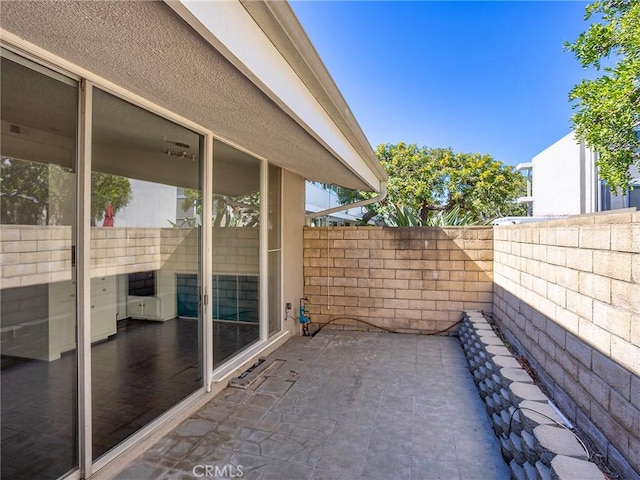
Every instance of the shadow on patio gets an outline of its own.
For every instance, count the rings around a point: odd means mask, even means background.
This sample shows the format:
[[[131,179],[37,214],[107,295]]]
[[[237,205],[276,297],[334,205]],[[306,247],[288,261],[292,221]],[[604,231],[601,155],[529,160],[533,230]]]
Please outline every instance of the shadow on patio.
[[[457,338],[330,330],[325,329],[315,337],[295,337],[268,358],[286,360],[278,369],[272,370],[258,386],[245,390],[229,387],[203,408],[126,467],[116,478],[121,480],[144,479],[234,478],[292,480],[315,479],[483,479],[509,479],[509,473]]]

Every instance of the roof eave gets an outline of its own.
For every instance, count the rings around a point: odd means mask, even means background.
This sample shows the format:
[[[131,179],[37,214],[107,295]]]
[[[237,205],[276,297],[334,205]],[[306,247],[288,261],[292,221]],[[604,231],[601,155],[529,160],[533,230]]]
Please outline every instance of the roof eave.
[[[266,2],[261,0],[254,2],[224,2],[228,15],[223,19],[219,16],[207,15],[207,2],[165,0],[168,5],[207,40],[275,103],[320,143],[337,159],[372,190],[379,191],[381,182],[388,178],[362,131],[291,9],[286,2]],[[242,23],[244,15],[252,19],[265,36],[260,43],[262,56],[256,50],[256,34],[249,38],[236,30]],[[271,58],[277,54],[283,63],[277,68],[265,66],[265,53],[270,49]],[[250,49],[248,39],[252,42]]]
[[[336,84],[291,8],[287,1],[272,2],[261,0],[239,0],[245,8],[302,80],[339,128],[361,155],[368,160],[369,165],[379,176],[379,180],[387,180],[386,172],[380,163],[369,142]]]

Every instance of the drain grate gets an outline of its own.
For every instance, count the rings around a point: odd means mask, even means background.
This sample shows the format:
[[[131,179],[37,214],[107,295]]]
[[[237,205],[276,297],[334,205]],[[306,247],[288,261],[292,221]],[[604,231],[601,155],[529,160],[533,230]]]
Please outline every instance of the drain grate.
[[[285,363],[286,360],[260,358],[257,362],[239,376],[229,382],[229,386],[242,389],[248,389],[258,381],[263,379],[270,372],[277,369]]]

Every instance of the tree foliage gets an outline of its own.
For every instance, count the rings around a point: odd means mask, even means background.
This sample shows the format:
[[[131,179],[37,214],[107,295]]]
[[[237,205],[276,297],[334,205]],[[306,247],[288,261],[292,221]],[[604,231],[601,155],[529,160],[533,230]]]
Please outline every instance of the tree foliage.
[[[389,210],[387,221],[387,226],[402,227],[425,226],[437,227],[448,226],[453,226],[476,225],[485,222],[480,222],[472,217],[472,215],[468,212],[464,214],[458,204],[448,211],[442,210],[430,212],[426,219],[421,218],[417,211],[405,206],[391,204],[388,206]]]
[[[245,195],[233,197],[219,194],[213,194],[212,217],[214,227],[255,227],[259,225],[260,213],[260,192],[256,192]],[[202,212],[201,192],[199,190],[185,189],[185,198],[182,203],[182,209],[187,212],[192,208],[200,215]]]
[[[44,164],[17,160],[3,156],[1,165],[0,186],[0,213],[3,224],[15,224],[36,225],[49,224],[48,215],[49,208],[48,183],[49,167]]]
[[[72,170],[56,165],[21,160],[3,156],[1,164],[0,187],[0,213],[3,224],[40,225],[71,225],[74,217],[75,193],[75,175]],[[94,172],[92,178],[91,213],[92,222],[98,223],[103,219],[106,203],[110,202],[115,213],[128,204],[132,197],[131,186],[127,178],[104,173]]]
[[[585,21],[598,16],[600,21],[596,21],[572,43],[565,43],[565,47],[574,54],[584,68],[593,67],[605,74],[592,80],[583,80],[571,90],[569,97],[576,111],[572,117],[578,139],[586,142],[588,146],[598,153],[599,158],[597,164],[601,176],[611,188],[628,189],[631,179],[629,168],[633,164],[640,167],[640,0],[600,0],[586,7]],[[601,67],[603,62],[609,63],[606,59],[611,59],[612,66]]]
[[[388,195],[384,201],[370,206],[364,218],[365,222],[378,215],[388,224],[395,224],[398,214],[417,215],[423,225],[441,222],[448,218],[450,222],[484,223],[501,216],[526,214],[524,207],[515,203],[517,197],[525,195],[526,181],[514,168],[494,159],[490,155],[455,153],[450,149],[420,147],[402,142],[397,144],[380,144],[375,152],[389,175],[387,185]],[[339,192],[339,199],[344,203],[372,197],[370,193],[352,192]],[[436,220],[437,212],[456,213],[453,215],[442,215]]]
[[[115,213],[129,203],[132,197],[131,186],[129,180],[125,177],[105,173],[93,172],[91,180],[92,181],[91,196],[91,217],[97,224],[104,218],[106,203],[110,203]]]

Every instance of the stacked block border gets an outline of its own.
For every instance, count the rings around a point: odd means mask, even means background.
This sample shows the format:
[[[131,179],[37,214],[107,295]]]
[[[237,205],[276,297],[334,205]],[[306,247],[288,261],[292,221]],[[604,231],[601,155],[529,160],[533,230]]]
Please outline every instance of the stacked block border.
[[[589,454],[572,432],[562,426],[562,420],[550,405],[548,398],[505,346],[481,312],[467,311],[458,334],[480,395],[484,402],[495,433],[499,440],[503,456],[510,468],[511,478],[515,480],[602,480],[606,478],[595,464],[589,461]]]

